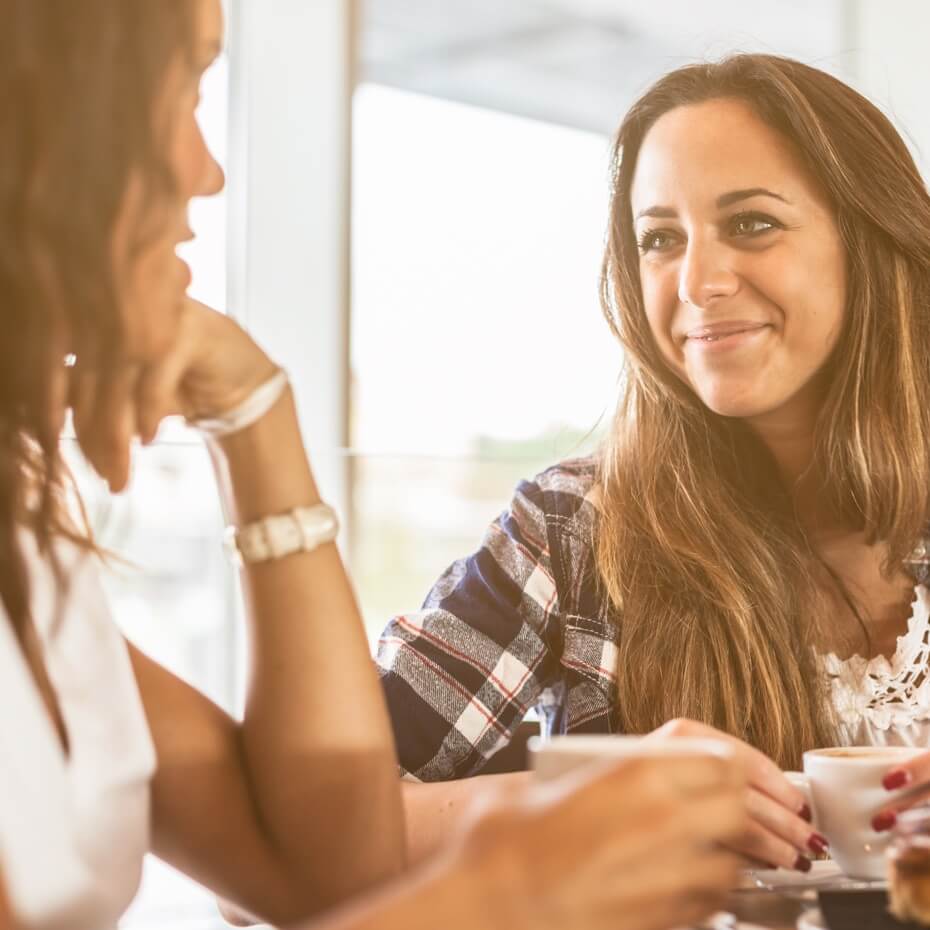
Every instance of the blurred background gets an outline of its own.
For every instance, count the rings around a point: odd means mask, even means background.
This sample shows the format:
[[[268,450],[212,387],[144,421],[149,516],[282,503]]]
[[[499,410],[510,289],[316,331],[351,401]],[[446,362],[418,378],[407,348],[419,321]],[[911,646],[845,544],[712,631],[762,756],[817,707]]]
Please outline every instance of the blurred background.
[[[930,74],[923,38],[930,33],[930,8],[919,0],[783,0],[779,2],[570,0],[227,0],[228,50],[205,79],[201,114],[209,142],[228,172],[227,192],[193,210],[198,239],[185,254],[194,270],[193,295],[239,318],[290,372],[297,392],[305,434],[324,494],[344,515],[341,547],[352,572],[372,643],[391,614],[417,607],[434,579],[451,560],[472,550],[519,480],[566,456],[591,452],[609,422],[621,356],[600,316],[597,288],[607,200],[607,160],[611,134],[628,105],[655,77],[681,64],[742,49],[790,55],[834,73],[879,102],[905,134],[922,166],[930,144],[930,110],[924,102]],[[223,522],[203,444],[179,424],[168,423],[154,446],[137,453],[132,491],[110,499],[65,439],[102,543],[128,560],[108,578],[114,612],[131,639],[235,713],[245,680],[237,582],[220,547]],[[222,926],[209,894],[152,862],[139,898],[122,927],[202,929]]]

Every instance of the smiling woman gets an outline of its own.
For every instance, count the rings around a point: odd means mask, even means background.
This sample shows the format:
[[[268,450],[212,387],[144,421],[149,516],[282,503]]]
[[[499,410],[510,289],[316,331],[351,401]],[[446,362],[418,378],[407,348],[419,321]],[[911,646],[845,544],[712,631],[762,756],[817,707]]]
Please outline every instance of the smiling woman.
[[[419,780],[447,784],[407,786],[408,833],[423,851],[438,840],[434,822],[481,788],[446,782],[479,773],[535,702],[548,732],[709,733],[736,743],[754,772],[748,798],[755,824],[737,848],[752,859],[805,870],[826,841],[810,829],[803,800],[776,767],[796,768],[805,748],[843,743],[930,743],[930,682],[907,665],[930,633],[925,539],[930,521],[930,378],[930,197],[904,142],[880,110],[838,79],[799,62],[767,55],[739,55],[670,72],[635,102],[620,126],[613,152],[609,231],[602,276],[602,310],[624,350],[623,395],[609,436],[599,456],[559,464],[519,486],[510,508],[491,526],[478,552],[452,565],[418,610],[395,617],[382,636],[379,659],[404,769]]]

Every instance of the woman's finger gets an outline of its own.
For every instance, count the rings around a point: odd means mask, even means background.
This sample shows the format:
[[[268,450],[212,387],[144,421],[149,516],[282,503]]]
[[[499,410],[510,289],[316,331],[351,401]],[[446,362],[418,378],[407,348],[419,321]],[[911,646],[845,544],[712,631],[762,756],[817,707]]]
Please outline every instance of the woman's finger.
[[[882,785],[887,791],[892,791],[915,786],[930,784],[930,753],[921,753],[889,770],[882,778]]]
[[[898,813],[920,803],[924,803],[930,800],[930,753],[921,753],[887,771],[882,779],[882,786],[889,792],[896,792],[895,797],[890,797],[886,806],[874,815],[872,822],[873,829],[879,832],[887,831],[895,824]]]
[[[750,826],[738,840],[727,846],[750,861],[763,862],[768,866],[803,872],[809,871],[811,863],[808,857],[799,854],[794,846],[754,822]]]
[[[157,364],[147,368],[141,373],[137,383],[135,397],[137,424],[142,442],[148,444],[155,438],[161,421],[170,415],[186,415],[188,411],[183,408],[180,387],[188,362],[183,352],[174,352]]]
[[[805,798],[802,792],[788,781],[781,769],[765,754],[744,742],[707,725],[692,720],[681,719],[671,721],[650,734],[648,739],[659,738],[709,739],[725,743],[737,756],[745,767],[747,779],[752,786],[770,797],[791,812],[800,815],[809,815]]]
[[[798,863],[798,856],[806,858],[812,855],[821,855],[829,848],[826,838],[812,829],[809,823],[788,811],[782,806],[763,793],[752,789],[748,792],[747,805],[750,816],[760,830],[760,836],[772,855],[779,854],[774,860],[769,854],[756,857],[783,867],[807,869],[805,865]]]

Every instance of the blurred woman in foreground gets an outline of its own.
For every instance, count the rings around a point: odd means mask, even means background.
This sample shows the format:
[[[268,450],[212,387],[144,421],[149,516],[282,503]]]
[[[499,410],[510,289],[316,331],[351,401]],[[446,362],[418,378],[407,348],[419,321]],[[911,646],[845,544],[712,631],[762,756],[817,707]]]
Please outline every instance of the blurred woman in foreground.
[[[715,904],[733,876],[734,860],[715,846],[741,830],[740,775],[713,758],[638,760],[539,792],[502,800],[427,870],[407,876],[399,789],[391,731],[353,596],[336,548],[334,515],[322,503],[304,452],[286,376],[233,321],[185,298],[190,273],[174,250],[191,236],[186,212],[191,198],[217,193],[224,182],[195,121],[200,77],[221,48],[220,0],[84,0],[76,6],[44,0],[0,0],[0,384],[0,858],[0,883],[10,904],[0,927],[112,929],[136,892],[143,856],[149,849],[215,892],[268,921],[287,925],[327,910],[326,927],[539,926],[607,927],[624,914],[630,927],[657,928],[693,920]],[[123,640],[111,621],[99,582],[98,553],[74,516],[57,440],[69,406],[83,453],[114,492],[127,486],[133,439],[151,440],[165,415],[180,414],[209,434],[220,491],[240,533],[250,630],[251,678],[244,719],[237,721]],[[332,908],[376,886],[379,894],[338,913]]]

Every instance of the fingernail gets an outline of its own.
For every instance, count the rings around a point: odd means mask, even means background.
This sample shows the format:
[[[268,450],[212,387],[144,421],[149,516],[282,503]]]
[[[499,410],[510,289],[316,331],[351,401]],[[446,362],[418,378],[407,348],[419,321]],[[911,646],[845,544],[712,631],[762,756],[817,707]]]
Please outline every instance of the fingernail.
[[[801,808],[799,812],[799,816],[808,823],[812,822],[812,813],[809,806],[806,802]]]
[[[894,812],[884,811],[875,816],[872,821],[872,828],[877,832],[882,832],[891,828],[896,823],[896,816]]]
[[[793,866],[794,870],[804,873],[809,872],[812,866],[811,861],[805,857],[799,855]]]
[[[882,783],[883,787],[887,790],[894,790],[902,787],[908,784],[911,780],[911,775],[907,770],[899,769],[888,774],[883,778]]]
[[[808,848],[817,855],[822,855],[828,850],[828,842],[826,838],[818,833],[814,832],[810,836],[808,840]]]

